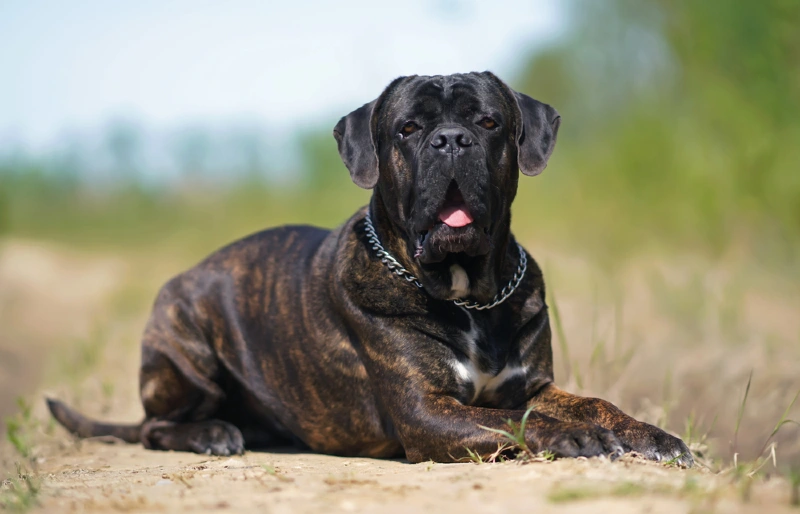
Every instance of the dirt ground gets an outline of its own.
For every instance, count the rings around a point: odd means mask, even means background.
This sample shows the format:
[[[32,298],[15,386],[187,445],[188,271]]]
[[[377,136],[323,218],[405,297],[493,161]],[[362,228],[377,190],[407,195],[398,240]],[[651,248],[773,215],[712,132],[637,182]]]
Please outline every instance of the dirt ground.
[[[586,510],[601,512],[688,512],[692,511],[759,512],[768,503],[771,512],[789,511],[788,488],[778,481],[759,484],[750,494],[750,504],[743,504],[738,490],[726,484],[726,480],[701,471],[686,471],[640,462],[609,462],[597,459],[520,464],[409,464],[405,462],[347,458],[295,453],[251,453],[235,458],[211,458],[191,454],[146,452],[140,448],[91,442],[77,448],[68,443],[42,464],[45,483],[42,495],[42,512],[97,512],[108,511],[165,512],[193,511],[302,513],[309,512],[511,512],[521,509],[538,512],[578,512]]]
[[[741,460],[754,458],[798,387],[797,308],[784,300],[796,293],[767,281],[742,283],[734,268],[706,272],[706,263],[688,260],[680,270],[656,264],[644,271],[625,272],[623,308],[600,292],[610,289],[582,260],[551,256],[541,259],[551,283],[557,285],[560,316],[564,321],[564,341],[554,342],[560,382],[576,392],[600,394],[648,421],[667,425],[719,459],[706,466],[685,470],[626,457],[614,463],[601,459],[530,462],[439,464],[334,457],[289,451],[249,452],[242,457],[216,458],[184,453],[146,451],[139,446],[100,441],[76,441],[49,421],[42,400],[44,393],[64,399],[91,415],[117,421],[136,421],[141,415],[137,394],[138,338],[155,291],[164,280],[196,259],[157,260],[139,255],[91,255],[33,242],[7,241],[0,248],[0,413],[22,424],[25,456],[8,441],[0,443],[1,498],[10,509],[28,500],[33,512],[405,512],[409,511],[502,512],[524,509],[540,512],[765,512],[798,512],[790,507],[791,485],[776,473],[795,457],[799,432],[784,431],[776,438],[778,467],[767,460],[755,478],[745,476],[752,468],[731,469],[727,463],[732,431],[749,370],[755,370],[748,407],[743,415],[735,449]],[[29,415],[14,402],[20,394],[33,405]],[[720,301],[697,304],[698,289]],[[32,494],[19,474],[29,477],[36,491]],[[698,323],[690,313],[705,313]],[[728,297],[736,290],[735,304]]]

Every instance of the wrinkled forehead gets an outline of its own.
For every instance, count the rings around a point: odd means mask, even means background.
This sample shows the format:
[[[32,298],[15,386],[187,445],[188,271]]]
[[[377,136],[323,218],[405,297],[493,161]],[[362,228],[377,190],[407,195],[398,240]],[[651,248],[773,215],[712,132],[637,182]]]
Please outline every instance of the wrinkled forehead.
[[[445,115],[470,116],[475,114],[500,115],[507,113],[508,104],[500,87],[488,78],[477,74],[460,74],[444,76],[421,76],[411,77],[399,85],[386,101],[385,112],[388,118],[416,117],[433,118]]]

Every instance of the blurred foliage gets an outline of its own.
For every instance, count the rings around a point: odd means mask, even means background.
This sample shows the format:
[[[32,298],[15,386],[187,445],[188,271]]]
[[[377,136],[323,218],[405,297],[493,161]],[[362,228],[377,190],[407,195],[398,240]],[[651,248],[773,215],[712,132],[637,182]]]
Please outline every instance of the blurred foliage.
[[[322,189],[301,187],[274,187],[262,179],[254,178],[244,179],[232,185],[215,189],[207,184],[195,185],[187,182],[175,188],[147,187],[133,181],[122,187],[98,191],[62,183],[50,178],[42,180],[34,175],[21,174],[12,181],[4,180],[0,189],[13,192],[13,196],[8,195],[8,233],[15,236],[42,238],[99,249],[130,249],[138,247],[145,251],[158,243],[170,245],[177,251],[195,255],[207,253],[235,239],[272,225],[296,223],[335,226],[352,214],[355,208],[366,203],[369,192],[351,186]],[[346,177],[347,173],[342,165],[342,172]]]
[[[691,244],[722,251],[735,242],[752,245],[767,254],[792,261],[800,231],[800,17],[800,3],[795,0],[712,0],[700,2],[689,0],[642,2],[619,0],[600,3],[586,0],[573,3],[574,27],[564,39],[532,57],[514,84],[520,90],[555,106],[564,119],[553,164],[542,177],[541,188],[525,188],[526,201],[554,208],[553,215],[577,215],[587,222],[570,224],[584,244],[595,242],[602,248],[632,247],[653,242]],[[562,201],[568,209],[557,209]]]
[[[5,191],[0,187],[0,237],[8,230],[9,204]]]
[[[742,247],[759,259],[795,264],[800,238],[800,36],[800,4],[795,0],[726,0],[690,1],[579,0],[571,3],[571,29],[548,47],[533,53],[510,82],[515,88],[555,106],[563,116],[558,148],[546,173],[535,179],[522,178],[514,210],[515,230],[523,239],[537,237],[573,244],[614,262],[618,256],[662,246],[700,249],[719,253]],[[37,160],[8,160],[0,168],[0,231],[23,237],[47,237],[85,243],[124,244],[178,237],[199,241],[202,246],[220,243],[247,231],[283,222],[304,222],[333,226],[341,222],[369,196],[350,183],[329,131],[333,123],[296,135],[303,161],[296,169],[284,170],[282,181],[270,181],[258,169],[270,162],[258,135],[237,134],[235,141],[244,174],[218,185],[208,179],[209,148],[214,146],[201,131],[183,133],[175,150],[182,178],[173,189],[146,183],[137,167],[142,141],[131,124],[111,125],[105,142],[117,184],[97,187],[74,171],[81,159],[70,159],[60,172]]]

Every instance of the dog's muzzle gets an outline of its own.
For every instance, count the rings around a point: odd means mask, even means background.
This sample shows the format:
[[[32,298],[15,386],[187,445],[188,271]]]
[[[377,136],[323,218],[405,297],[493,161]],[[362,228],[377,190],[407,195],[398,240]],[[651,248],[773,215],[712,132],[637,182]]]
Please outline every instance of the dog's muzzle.
[[[415,252],[415,256],[421,263],[426,264],[440,262],[446,258],[448,254],[462,253],[471,256],[484,255],[492,249],[492,242],[487,225],[476,222],[471,209],[467,204],[456,182],[452,181],[441,204],[435,213],[434,221],[425,229],[418,232]]]

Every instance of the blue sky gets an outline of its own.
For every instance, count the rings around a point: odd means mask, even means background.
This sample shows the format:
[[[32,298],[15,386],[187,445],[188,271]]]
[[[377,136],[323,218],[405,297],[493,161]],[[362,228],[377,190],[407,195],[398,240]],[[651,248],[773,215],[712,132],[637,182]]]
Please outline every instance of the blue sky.
[[[296,127],[339,116],[374,98],[393,77],[406,74],[435,74],[490,69],[508,78],[531,48],[555,38],[563,30],[564,14],[554,0],[512,1],[445,0],[389,2],[365,1],[337,2],[233,0],[212,2],[199,0],[109,2],[97,0],[1,0],[0,5],[0,75],[0,146],[17,145],[32,148],[48,145],[66,132],[99,127],[109,119],[124,117],[152,127],[249,120],[276,126]]]

